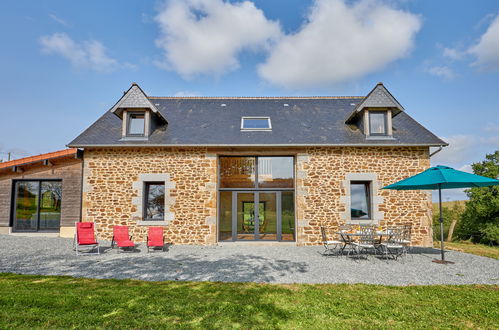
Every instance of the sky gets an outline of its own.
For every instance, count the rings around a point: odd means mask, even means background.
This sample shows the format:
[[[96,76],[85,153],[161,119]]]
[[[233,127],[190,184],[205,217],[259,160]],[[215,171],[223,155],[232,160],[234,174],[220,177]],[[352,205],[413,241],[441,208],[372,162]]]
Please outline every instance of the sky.
[[[326,0],[224,1],[220,0],[148,1],[129,0],[49,1],[3,0],[0,19],[0,159],[6,160],[9,152],[16,158],[63,149],[74,138],[112,106],[135,81],[151,96],[350,96],[365,95],[381,80],[413,118],[450,144],[432,158],[432,165],[443,164],[471,172],[470,164],[483,160],[486,154],[499,150],[499,1],[441,0],[437,1],[395,0]],[[462,191],[453,190],[444,193],[444,200],[464,199]]]

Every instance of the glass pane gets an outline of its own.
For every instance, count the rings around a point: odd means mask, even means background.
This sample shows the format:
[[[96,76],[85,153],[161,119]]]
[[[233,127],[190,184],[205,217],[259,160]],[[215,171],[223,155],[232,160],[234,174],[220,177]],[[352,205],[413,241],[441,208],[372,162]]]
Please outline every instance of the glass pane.
[[[270,127],[270,119],[268,118],[243,118],[243,128],[246,129],[269,129]]]
[[[220,188],[255,188],[255,157],[220,157]]]
[[[385,121],[386,113],[384,112],[370,112],[369,115],[369,123],[370,133],[373,134],[386,134]]]
[[[351,183],[351,219],[370,219],[369,210],[369,183]]]
[[[220,207],[219,236],[219,240],[222,241],[228,240],[232,240],[232,192],[228,191],[220,191]]]
[[[294,192],[288,191],[290,192],[282,192],[281,195],[282,222],[282,241],[295,241],[295,225],[294,202]]]
[[[255,216],[254,197],[254,193],[237,193],[237,240],[255,240]]]
[[[62,190],[62,182],[55,182],[47,181],[41,183],[40,213],[40,220],[39,229],[42,230],[55,229],[59,229],[60,225],[61,212]]]
[[[17,230],[37,230],[37,215],[38,211],[39,189],[39,182],[34,181],[16,182],[16,204],[14,228]]]
[[[146,187],[146,220],[164,220],[164,211],[165,199],[164,201],[165,196],[164,183],[148,183]]]
[[[129,129],[128,134],[133,135],[144,135],[145,127],[145,116],[142,114],[131,114],[129,117]]]
[[[258,183],[260,188],[293,188],[294,184],[294,179],[293,157],[258,157]]]
[[[259,239],[264,240],[277,240],[277,194],[274,192],[270,193],[259,193],[259,206],[260,204],[258,219],[259,217]]]

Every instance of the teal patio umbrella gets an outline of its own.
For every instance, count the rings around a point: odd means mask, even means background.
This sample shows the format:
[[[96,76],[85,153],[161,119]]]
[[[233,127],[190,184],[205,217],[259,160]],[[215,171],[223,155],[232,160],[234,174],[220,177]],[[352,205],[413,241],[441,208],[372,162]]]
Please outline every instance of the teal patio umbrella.
[[[438,166],[430,168],[418,174],[382,188],[382,189],[405,190],[434,190],[438,189],[439,193],[440,226],[441,250],[441,260],[434,260],[434,262],[445,264],[452,262],[445,261],[444,248],[443,220],[442,211],[442,196],[441,189],[447,189],[462,188],[485,187],[496,185],[499,185],[499,180],[489,178],[456,170],[450,167],[438,165]]]

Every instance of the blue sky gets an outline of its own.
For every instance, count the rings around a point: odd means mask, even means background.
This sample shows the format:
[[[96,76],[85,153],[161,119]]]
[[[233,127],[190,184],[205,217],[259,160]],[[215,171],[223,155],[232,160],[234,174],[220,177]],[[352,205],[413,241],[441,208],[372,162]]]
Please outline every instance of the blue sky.
[[[0,12],[0,41],[3,46],[0,52],[0,160],[10,151],[15,158],[61,149],[115,103],[132,82],[137,82],[150,95],[252,96],[313,95],[365,95],[381,80],[412,117],[451,144],[432,161],[468,170],[470,164],[499,148],[499,1],[466,1],[387,1],[299,0],[230,2],[217,0],[157,1],[41,1],[6,0]],[[452,192],[448,199],[462,198],[462,194]]]

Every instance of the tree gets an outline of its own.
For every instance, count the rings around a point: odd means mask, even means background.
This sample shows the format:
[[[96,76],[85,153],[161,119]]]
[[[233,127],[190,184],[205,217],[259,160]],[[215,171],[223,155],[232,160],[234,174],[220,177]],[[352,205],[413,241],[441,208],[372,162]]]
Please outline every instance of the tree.
[[[499,186],[491,186],[493,187],[472,188],[465,191],[469,198],[469,202],[467,202],[465,210],[458,225],[457,235],[462,239],[472,239],[472,241],[493,244],[499,244]],[[488,154],[484,161],[472,164],[473,171],[475,174],[497,179],[499,176],[499,151],[496,151],[492,154]]]

